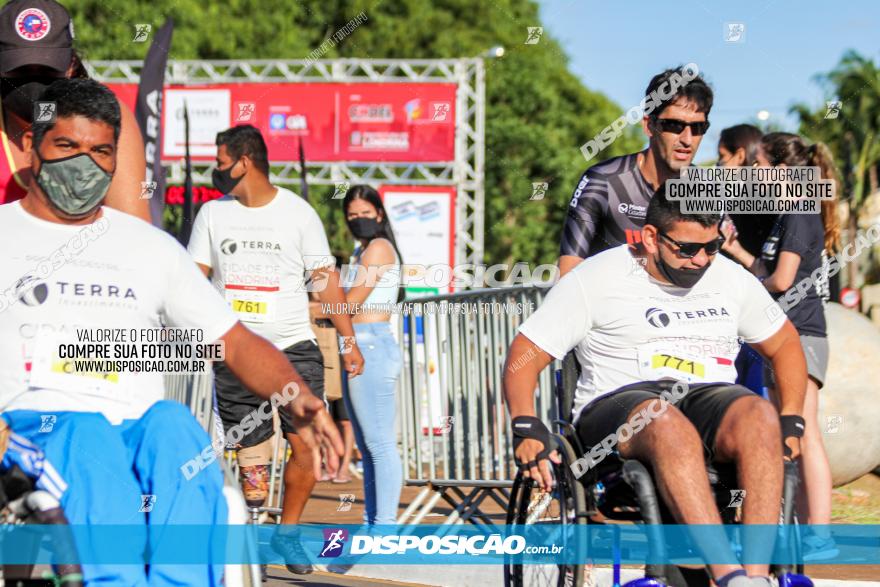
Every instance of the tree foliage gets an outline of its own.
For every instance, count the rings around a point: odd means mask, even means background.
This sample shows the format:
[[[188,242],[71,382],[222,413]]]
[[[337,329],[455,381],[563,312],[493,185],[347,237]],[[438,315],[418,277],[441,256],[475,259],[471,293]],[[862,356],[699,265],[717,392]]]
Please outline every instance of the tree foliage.
[[[844,198],[848,200],[853,211],[857,211],[868,195],[878,190],[877,168],[880,163],[880,71],[874,61],[849,51],[831,72],[817,76],[818,81],[824,86],[829,101],[840,101],[840,109],[836,116],[830,116],[826,105],[815,110],[801,103],[792,108],[800,119],[800,133],[815,141],[822,141],[830,147],[843,176]]]
[[[601,94],[587,89],[568,69],[568,59],[546,30],[537,44],[525,44],[528,27],[541,26],[537,4],[530,0],[402,0],[386,1],[334,0],[293,3],[288,0],[230,0],[222,3],[193,0],[155,0],[150,3],[133,3],[126,0],[80,0],[70,7],[76,25],[77,43],[87,59],[143,59],[149,43],[132,43],[135,24],[151,24],[155,30],[170,16],[176,21],[170,59],[231,59],[304,58],[362,10],[368,20],[322,57],[395,58],[449,58],[478,56],[497,44],[507,49],[503,59],[486,59],[487,102],[485,190],[485,241],[487,262],[525,261],[531,264],[556,261],[559,238],[569,199],[581,172],[588,166],[578,148],[624,111]],[[311,201],[326,222],[334,251],[350,250],[350,241],[344,230],[338,200],[329,200],[331,190],[313,185]],[[641,143],[635,132],[628,132],[592,162],[637,149]],[[532,201],[532,182],[546,182],[550,185],[543,199]]]
[[[878,192],[878,170],[880,166],[880,68],[871,60],[851,51],[846,53],[836,67],[830,72],[818,75],[817,79],[824,88],[828,102],[839,102],[839,110],[834,117],[826,104],[816,110],[804,104],[797,104],[792,109],[800,118],[800,133],[811,140],[824,142],[834,154],[836,164],[841,173],[842,193],[840,197],[849,207],[849,230],[843,233],[850,241],[855,238],[858,215],[868,196]],[[859,285],[858,274],[866,263],[863,258],[847,266],[847,281],[850,286]],[[877,269],[876,265],[868,270],[869,278],[876,279]],[[876,263],[875,259],[869,259],[868,263]]]

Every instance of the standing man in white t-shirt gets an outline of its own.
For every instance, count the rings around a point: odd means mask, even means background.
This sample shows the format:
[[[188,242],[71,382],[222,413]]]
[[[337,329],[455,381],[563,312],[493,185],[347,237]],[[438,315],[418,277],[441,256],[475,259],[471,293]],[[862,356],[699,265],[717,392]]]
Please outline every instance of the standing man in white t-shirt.
[[[316,396],[323,397],[324,379],[323,359],[310,323],[308,300],[305,281],[324,282],[315,287],[322,303],[339,304],[345,301],[325,232],[317,212],[297,194],[270,184],[267,147],[259,130],[249,124],[228,129],[217,134],[217,167],[213,173],[213,183],[226,197],[205,204],[197,214],[188,248],[196,262],[246,326],[272,342],[288,358]],[[281,411],[281,427],[293,451],[285,469],[285,490],[281,524],[285,526],[297,524],[315,483],[314,460],[321,460],[296,434],[289,417]],[[248,505],[258,507],[264,502],[268,488],[268,465],[271,459],[272,420],[265,421],[240,440],[236,448]],[[226,431],[237,425],[259,404],[260,399],[250,393],[222,363],[215,364],[215,386],[219,413]],[[356,344],[349,314],[334,314],[331,318],[344,343],[343,361],[350,378],[363,372],[363,359]],[[289,571],[300,575],[312,572],[295,534],[280,529],[271,544],[286,559]]]
[[[162,556],[164,540],[176,525],[203,529],[227,523],[221,468],[213,462],[189,478],[183,466],[211,447],[210,438],[183,404],[163,400],[165,391],[162,372],[135,372],[111,366],[77,368],[75,359],[92,360],[113,358],[96,349],[75,350],[78,356],[66,358],[58,346],[103,333],[115,340],[106,346],[130,345],[132,333],[164,331],[163,326],[197,330],[206,342],[223,341],[226,363],[253,392],[266,400],[295,383],[299,392],[287,406],[303,439],[341,454],[341,441],[320,399],[314,397],[290,363],[269,342],[245,328],[205,280],[185,250],[166,233],[137,218],[102,205],[116,168],[121,115],[114,93],[94,80],[68,79],[53,82],[39,100],[56,104],[54,120],[36,122],[24,138],[32,178],[25,199],[0,207],[0,409],[13,431],[41,449],[52,468],[43,470],[37,486],[56,494],[70,523],[87,529],[91,540],[78,540],[84,533],[75,533],[86,583],[118,587],[180,585],[220,586],[223,582],[223,564],[113,564],[116,556],[141,558],[145,551]],[[125,544],[114,544],[114,552],[98,551],[109,543],[107,532],[120,525],[132,527]],[[207,562],[215,561],[217,543],[194,541],[191,549]]]
[[[554,358],[561,359],[574,348],[582,369],[575,394],[573,419],[579,437],[587,452],[571,468],[579,476],[618,459],[636,459],[652,466],[659,492],[679,524],[722,524],[709,483],[705,461],[736,463],[740,486],[745,492],[743,515],[745,524],[778,524],[783,480],[782,460],[798,458],[802,433],[806,363],[797,332],[756,278],[737,264],[717,254],[724,240],[719,231],[720,215],[681,214],[679,201],[667,201],[663,185],[650,201],[641,234],[646,256],[638,260],[625,244],[591,257],[575,267],[552,288],[538,310],[522,325],[510,348],[503,384],[513,426],[516,461],[545,490],[553,483],[547,458],[560,462],[549,446],[549,431],[535,415],[534,396],[538,375]],[[720,556],[735,561],[722,528],[716,527],[717,533],[698,542],[717,586],[724,587],[765,584],[769,565],[716,564]],[[735,362],[741,338],[763,355],[781,375],[779,408],[735,383]],[[755,545],[746,541],[744,559]],[[767,548],[757,550],[757,556],[769,557]],[[746,574],[758,578],[751,584]]]

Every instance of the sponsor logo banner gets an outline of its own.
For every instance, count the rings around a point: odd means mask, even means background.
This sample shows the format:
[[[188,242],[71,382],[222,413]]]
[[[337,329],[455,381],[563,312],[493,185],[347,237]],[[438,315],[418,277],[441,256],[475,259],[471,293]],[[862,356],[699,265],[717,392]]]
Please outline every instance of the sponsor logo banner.
[[[443,83],[363,83],[345,84],[323,83],[242,83],[238,84],[208,84],[196,87],[175,85],[165,88],[161,115],[162,161],[174,161],[183,155],[183,107],[186,102],[191,122],[191,153],[194,160],[206,161],[215,158],[215,133],[237,124],[251,124],[260,129],[266,141],[270,161],[299,161],[297,147],[301,139],[309,161],[391,161],[424,162],[451,161],[455,159],[456,84]],[[122,102],[133,108],[137,89],[135,84],[107,84]]]

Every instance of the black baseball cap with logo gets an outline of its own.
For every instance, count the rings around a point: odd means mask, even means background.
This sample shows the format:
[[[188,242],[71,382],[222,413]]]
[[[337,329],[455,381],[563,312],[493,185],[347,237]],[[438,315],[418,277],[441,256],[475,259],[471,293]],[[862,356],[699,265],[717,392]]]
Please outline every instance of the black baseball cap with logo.
[[[48,67],[62,72],[68,70],[72,57],[73,25],[69,14],[63,6],[53,0],[11,0],[0,9],[0,77],[16,68],[29,65],[38,65]]]

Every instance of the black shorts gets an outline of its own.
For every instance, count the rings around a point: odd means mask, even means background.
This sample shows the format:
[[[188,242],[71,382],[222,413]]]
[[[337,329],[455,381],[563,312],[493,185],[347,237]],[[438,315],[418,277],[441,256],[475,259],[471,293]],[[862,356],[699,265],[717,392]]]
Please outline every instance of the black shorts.
[[[348,411],[343,399],[342,398],[329,401],[330,407],[329,412],[334,421],[348,421],[350,418]]]
[[[636,383],[623,387],[588,404],[581,412],[575,426],[584,451],[588,454],[593,447],[601,444],[602,440],[610,435],[616,435],[619,427],[628,421],[635,407],[647,400],[655,399],[664,391],[670,391],[675,381],[661,380]],[[685,395],[674,404],[691,422],[701,437],[707,463],[713,461],[715,456],[715,437],[723,416],[735,400],[745,396],[755,397],[754,393],[743,386],[726,383],[705,383],[701,384],[690,384]]]
[[[241,423],[243,419],[265,401],[245,388],[242,384],[222,362],[214,363],[214,382],[218,412],[224,428],[224,434],[228,434],[231,428]],[[323,357],[316,342],[311,339],[294,344],[282,351],[305,382],[313,394],[323,399],[324,395],[324,374]],[[271,437],[273,433],[272,420],[262,421],[250,434],[240,440],[240,445],[245,448],[257,445]],[[287,409],[280,409],[281,428],[284,433],[295,433],[291,418]]]

